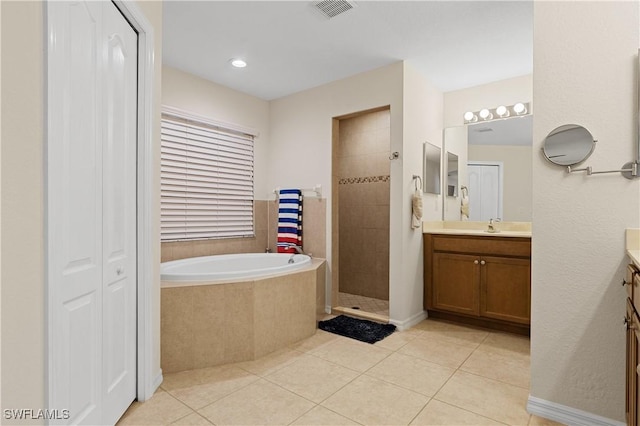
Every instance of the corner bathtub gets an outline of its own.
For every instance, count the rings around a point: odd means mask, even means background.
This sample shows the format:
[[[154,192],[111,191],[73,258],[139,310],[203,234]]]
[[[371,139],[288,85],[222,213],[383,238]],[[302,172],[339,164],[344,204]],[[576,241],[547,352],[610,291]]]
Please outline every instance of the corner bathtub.
[[[253,360],[309,337],[315,333],[318,316],[325,313],[325,261],[304,255],[293,255],[294,263],[288,264],[291,254],[271,254],[249,253],[200,257],[167,262],[161,264],[161,367],[166,373],[209,367],[222,364]]]
[[[311,265],[311,260],[310,256],[298,254],[274,253],[248,253],[244,254],[233,254],[198,257],[165,262],[161,266],[161,280],[175,282],[216,281],[256,278],[274,274],[290,272]],[[288,263],[291,258],[294,263]]]

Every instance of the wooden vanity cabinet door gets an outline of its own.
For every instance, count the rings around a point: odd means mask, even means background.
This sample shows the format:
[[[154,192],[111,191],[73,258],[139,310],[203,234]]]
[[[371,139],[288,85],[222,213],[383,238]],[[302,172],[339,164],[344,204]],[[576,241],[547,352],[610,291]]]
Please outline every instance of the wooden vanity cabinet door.
[[[530,275],[531,264],[530,259],[482,256],[480,268],[480,316],[490,318],[509,321],[524,324],[530,324]]]
[[[637,411],[639,394],[638,393],[638,336],[637,332],[638,322],[636,314],[630,299],[627,299],[627,306],[625,320],[627,328],[626,335],[626,393],[625,406],[627,425],[638,426],[638,415]]]
[[[433,256],[432,309],[478,316],[479,275],[480,256],[450,253],[443,253],[435,252]]]

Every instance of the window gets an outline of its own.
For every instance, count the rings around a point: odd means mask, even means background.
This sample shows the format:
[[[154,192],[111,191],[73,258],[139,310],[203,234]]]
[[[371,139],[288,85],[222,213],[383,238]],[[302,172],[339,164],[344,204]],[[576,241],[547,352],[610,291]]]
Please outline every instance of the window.
[[[165,107],[161,123],[161,241],[168,241],[220,238],[254,237],[253,200],[254,136],[245,132],[223,127],[209,120],[184,114]]]

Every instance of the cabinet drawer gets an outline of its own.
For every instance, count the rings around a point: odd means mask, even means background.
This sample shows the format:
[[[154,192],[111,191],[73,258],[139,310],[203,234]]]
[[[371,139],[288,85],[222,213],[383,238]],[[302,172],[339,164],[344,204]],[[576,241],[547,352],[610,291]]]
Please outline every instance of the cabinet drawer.
[[[438,251],[490,255],[499,255],[521,257],[530,257],[531,253],[531,240],[527,238],[516,238],[508,237],[504,238],[496,237],[479,237],[463,236],[465,237],[442,235],[433,235],[433,250]]]

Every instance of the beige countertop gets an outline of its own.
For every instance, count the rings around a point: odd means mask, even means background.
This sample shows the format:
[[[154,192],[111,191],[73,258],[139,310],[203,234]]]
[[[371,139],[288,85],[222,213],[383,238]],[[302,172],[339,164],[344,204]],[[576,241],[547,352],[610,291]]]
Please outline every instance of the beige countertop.
[[[488,232],[488,222],[460,221],[435,221],[433,222],[423,222],[423,233],[438,234],[461,235],[496,237],[512,237],[531,238],[531,222],[499,222],[494,226],[499,232]]]
[[[640,229],[635,229],[628,228],[626,231],[626,253],[631,260],[636,266],[636,267],[640,268]]]

